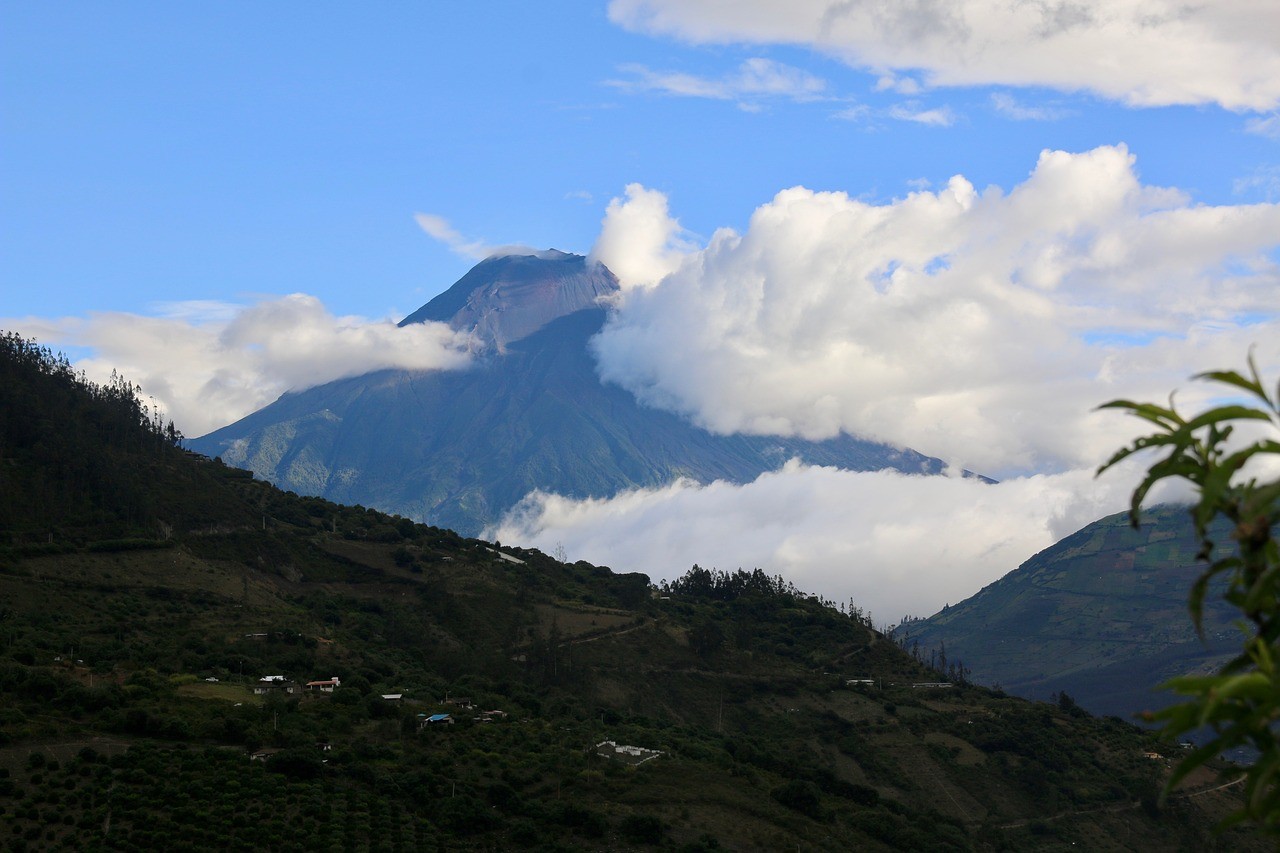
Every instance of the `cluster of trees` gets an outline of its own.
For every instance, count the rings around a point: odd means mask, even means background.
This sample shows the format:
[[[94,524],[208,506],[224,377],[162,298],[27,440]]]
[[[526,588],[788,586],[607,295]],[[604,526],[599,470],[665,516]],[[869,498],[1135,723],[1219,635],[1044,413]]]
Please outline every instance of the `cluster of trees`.
[[[0,532],[11,542],[27,538],[36,541],[70,525],[91,523],[120,534],[150,529],[155,523],[157,506],[147,479],[158,458],[177,451],[183,435],[152,402],[149,406],[140,399],[140,388],[117,374],[106,384],[96,384],[74,370],[65,357],[11,332],[0,332],[0,462]]]
[[[740,569],[732,573],[721,570],[707,570],[696,564],[681,577],[669,582],[663,581],[660,587],[664,593],[719,601],[733,601],[745,596],[754,595],[784,599],[804,598],[804,593],[780,576],[770,576],[758,568],[748,571]]]

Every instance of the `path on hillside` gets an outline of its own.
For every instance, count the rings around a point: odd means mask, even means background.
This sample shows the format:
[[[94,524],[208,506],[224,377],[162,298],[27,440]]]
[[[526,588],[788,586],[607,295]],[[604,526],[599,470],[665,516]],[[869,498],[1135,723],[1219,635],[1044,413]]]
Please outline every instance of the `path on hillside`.
[[[1192,792],[1175,794],[1169,799],[1178,798],[1187,799],[1227,788],[1244,782],[1247,777],[1243,775],[1231,781],[1209,788]]]
[[[1044,821],[1053,821],[1066,817],[1092,813],[1109,812],[1117,812],[1141,807],[1141,801],[1134,801],[1126,803],[1113,804],[1082,809],[1065,811],[1046,817],[1030,819],[1024,819],[1000,825],[1000,829],[1008,829],[1024,827],[1037,820]],[[1241,783],[1245,780],[1245,776],[1241,776],[1231,781],[1209,788],[1191,792],[1179,792],[1168,796],[1170,801],[1180,799],[1184,800],[1221,790]]]
[[[931,782],[937,790],[941,790],[955,807],[964,821],[969,824],[980,823],[979,819],[975,818],[969,809],[960,802],[953,791],[954,785],[931,760],[926,759],[916,764],[916,771]]]
[[[614,628],[605,628],[561,640],[558,645],[562,647],[575,645],[623,635],[638,630],[651,624],[650,620],[644,619],[638,622],[624,625]],[[548,639],[544,637],[526,643],[516,649],[517,652],[529,652]]]
[[[637,630],[646,626],[650,623],[646,620],[639,623],[621,627],[616,629],[606,629],[600,633],[595,633],[585,636],[575,638],[564,641],[563,645],[575,645],[623,635]]]

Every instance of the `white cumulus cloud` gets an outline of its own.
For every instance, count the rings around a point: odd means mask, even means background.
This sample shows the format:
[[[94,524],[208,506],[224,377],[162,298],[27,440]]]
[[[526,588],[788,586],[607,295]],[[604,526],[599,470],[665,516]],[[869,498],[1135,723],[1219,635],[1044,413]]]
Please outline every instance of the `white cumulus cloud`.
[[[1162,401],[1176,387],[1180,409],[1194,412],[1222,391],[1188,377],[1207,368],[1241,368],[1251,346],[1265,376],[1280,372],[1280,204],[1199,205],[1180,190],[1144,185],[1125,146],[1107,146],[1083,153],[1044,151],[1025,181],[1011,189],[977,188],[958,175],[941,187],[879,204],[796,186],[756,209],[743,234],[722,228],[701,248],[673,239],[681,232],[661,193],[634,185],[610,207],[596,251],[606,263],[621,263],[631,283],[593,344],[602,377],[714,431],[825,437],[841,430],[913,448],[1003,480],[992,486],[972,478],[846,472],[791,463],[748,484],[681,482],[587,501],[534,493],[488,533],[660,579],[678,577],[694,563],[726,569],[758,567],[833,599],[853,598],[884,623],[960,601],[1059,539],[1107,513],[1124,510],[1144,459],[1136,459],[1097,479],[1095,467],[1144,429],[1135,419],[1096,407],[1115,397]],[[1185,487],[1167,483],[1152,500],[1186,497]]]
[[[961,0],[938,2],[795,0],[783,4],[772,0],[611,0],[609,18],[628,29],[703,43],[789,44],[811,47],[892,81],[905,70],[934,86],[993,85],[1050,87],[1065,91],[1087,90],[1133,106],[1216,103],[1228,109],[1266,111],[1280,106],[1280,5],[1252,0],[1227,0],[1193,5],[1173,0],[1081,0],[1011,3],[1000,0]]]
[[[594,345],[601,377],[626,387],[648,404],[678,412],[712,431],[828,437],[841,431],[904,445],[996,477],[1092,466],[1127,434],[1119,418],[1091,410],[1117,395],[1160,399],[1199,369],[1240,366],[1250,345],[1257,344],[1259,363],[1280,367],[1279,275],[1275,255],[1280,243],[1280,204],[1213,207],[1195,204],[1179,191],[1143,185],[1124,146],[1110,146],[1079,154],[1045,151],[1026,181],[1007,192],[994,187],[980,191],[959,175],[937,192],[919,191],[885,204],[869,203],[838,193],[789,188],[755,211],[744,234],[721,229],[702,250],[670,248],[672,220],[659,193],[635,188],[609,209],[599,254],[607,264],[623,259],[649,287],[630,288]]]
[[[422,370],[460,368],[469,362],[467,337],[440,323],[417,324],[398,329],[394,322],[333,315],[315,297],[298,293],[245,306],[206,302],[170,303],[160,307],[162,317],[123,313],[93,313],[86,317],[0,319],[0,326],[33,337],[56,351],[60,347],[90,348],[92,356],[73,362],[92,380],[105,381],[114,369],[144,390],[187,436],[198,436],[229,423],[275,400],[281,393],[386,368]]]
[[[696,248],[675,218],[670,215],[667,198],[663,193],[632,183],[625,188],[625,199],[614,198],[607,207],[600,234],[589,255],[590,260],[604,263],[618,278],[622,288],[650,287],[675,270],[684,256]]]

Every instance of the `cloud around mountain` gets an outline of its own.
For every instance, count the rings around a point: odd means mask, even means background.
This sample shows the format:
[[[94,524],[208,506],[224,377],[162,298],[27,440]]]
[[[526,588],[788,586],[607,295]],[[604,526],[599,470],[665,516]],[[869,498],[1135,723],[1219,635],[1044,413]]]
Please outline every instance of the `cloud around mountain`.
[[[216,303],[179,303],[162,306],[164,317],[111,312],[79,317],[8,320],[5,326],[57,345],[91,348],[94,355],[74,361],[92,380],[104,381],[114,369],[141,387],[188,436],[202,435],[266,405],[283,393],[385,368],[430,369],[460,368],[469,362],[468,337],[441,323],[424,323],[400,330],[393,321],[333,315],[315,297],[298,293],[243,306]]]
[[[528,543],[551,553],[562,547],[570,558],[648,573],[656,580],[678,577],[694,563],[727,570],[759,567],[836,601],[854,599],[882,625],[907,615],[926,615],[969,596],[1039,551],[1094,520],[1123,507],[1137,477],[1134,466],[1096,481],[1091,470],[1026,477],[991,485],[972,478],[908,475],[888,471],[852,472],[791,464],[747,484],[678,482],[664,488],[629,491],[609,499],[577,501],[537,492],[486,533],[499,541]],[[1177,495],[1167,488],[1156,497]]]
[[[996,187],[979,190],[959,175],[937,192],[917,192],[882,205],[796,186],[756,209],[744,234],[722,228],[703,249],[680,248],[671,238],[681,232],[660,194],[634,185],[610,206],[594,254],[616,270],[626,290],[617,311],[594,343],[601,376],[626,388],[651,405],[680,413],[713,432],[829,437],[840,431],[903,444],[998,477],[1094,465],[1129,434],[1124,420],[1091,410],[1116,395],[1161,398],[1199,368],[1237,365],[1253,343],[1263,363],[1280,363],[1280,323],[1274,298],[1280,283],[1275,253],[1280,246],[1280,205],[1199,206],[1177,190],[1143,185],[1125,146],[1109,146],[1078,154],[1046,150],[1025,182],[1006,192]]]
[[[1217,104],[1231,110],[1270,111],[1280,106],[1280,6],[1235,0],[1192,5],[1156,0],[1095,0],[1013,4],[976,0],[941,3],[904,3],[882,0],[854,3],[802,0],[781,4],[768,0],[749,0],[728,4],[714,0],[612,0],[608,11],[613,22],[633,30],[701,44],[737,43],[801,45],[893,79],[895,72],[918,73],[931,86],[1001,85],[1046,87],[1071,92],[1085,90],[1129,105],[1148,107],[1181,104]]]
[[[967,596],[1062,537],[1101,516],[1122,510],[1139,476],[1136,463],[1095,479],[1094,468],[1139,431],[1134,420],[1094,409],[1115,396],[1160,400],[1179,387],[1178,405],[1194,411],[1213,389],[1187,379],[1200,369],[1241,367],[1251,346],[1268,377],[1280,371],[1280,317],[1277,313],[1280,204],[1204,207],[1177,190],[1144,185],[1123,145],[1077,154],[1046,151],[1022,185],[979,190],[959,176],[938,192],[919,192],[881,205],[798,187],[785,190],[755,211],[744,234],[719,230],[701,250],[678,246],[682,232],[661,194],[635,185],[609,208],[595,254],[607,264],[621,259],[623,300],[595,343],[600,374],[652,405],[676,411],[712,430],[824,436],[839,430],[904,444],[1003,480],[994,486],[970,479],[856,473],[792,465],[745,485],[681,483],[585,502],[535,493],[491,531],[502,540],[564,548],[570,556],[672,578],[696,562],[725,569],[759,567],[835,599],[851,596],[881,619],[928,612]],[[1152,500],[1180,497],[1168,488]]]
[[[1018,186],[979,188],[957,175],[942,189],[880,203],[799,187],[783,190],[755,211],[743,233],[722,228],[701,246],[679,225],[663,193],[634,184],[610,204],[592,255],[615,271],[624,286],[612,319],[594,343],[600,374],[653,406],[674,411],[714,431],[825,436],[841,429],[900,444],[1004,480],[994,487],[963,479],[857,474],[794,465],[743,486],[678,484],[583,502],[537,493],[495,528],[498,538],[551,548],[562,542],[571,556],[668,577],[696,562],[725,568],[760,566],[833,598],[852,595],[885,620],[957,600],[1088,521],[1122,508],[1134,474],[1091,475],[1097,464],[1138,431],[1131,420],[1093,408],[1114,396],[1161,400],[1177,386],[1181,405],[1194,409],[1209,389],[1187,381],[1199,369],[1240,366],[1251,344],[1267,376],[1280,370],[1279,292],[1280,204],[1204,206],[1179,190],[1145,185],[1124,145],[1079,153],[1045,152]],[[297,294],[246,306],[198,303],[165,306],[163,317],[120,314],[3,323],[53,345],[92,348],[93,355],[75,362],[95,379],[117,368],[157,400],[193,436],[254,411],[283,392],[385,367],[456,368],[468,364],[467,339],[438,322],[397,328],[392,322],[333,316],[313,297]]]

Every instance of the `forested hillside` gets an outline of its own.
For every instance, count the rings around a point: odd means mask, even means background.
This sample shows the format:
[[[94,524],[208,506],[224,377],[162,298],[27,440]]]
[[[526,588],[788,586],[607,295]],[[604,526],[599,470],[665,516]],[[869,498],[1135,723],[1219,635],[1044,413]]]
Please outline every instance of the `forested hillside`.
[[[655,589],[645,577],[479,540],[365,509],[285,493],[236,469],[182,451],[176,430],[135,400],[125,379],[103,389],[76,377],[63,358],[6,335],[0,385],[4,501],[0,523],[0,844],[15,849],[435,850],[440,849],[827,849],[832,850],[1265,849],[1245,833],[1214,837],[1208,828],[1234,805],[1236,774],[1229,766],[1202,772],[1162,807],[1155,796],[1178,748],[1117,719],[1096,719],[1067,704],[1032,703],[946,677],[874,631],[856,605],[838,607],[757,571],[691,570],[677,582]]]

